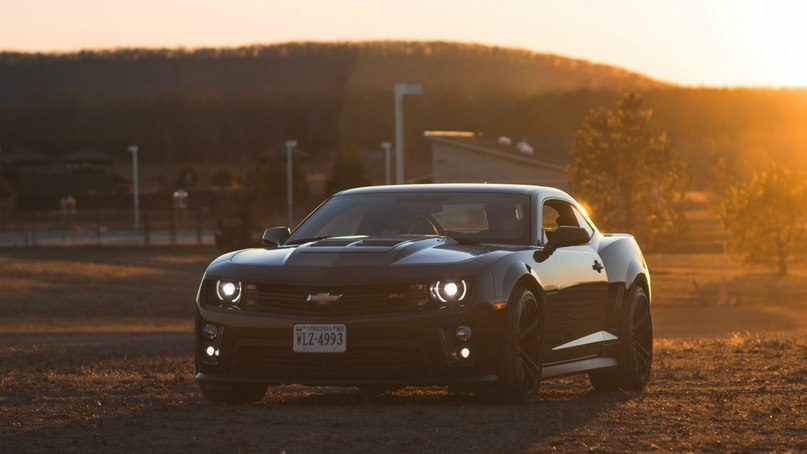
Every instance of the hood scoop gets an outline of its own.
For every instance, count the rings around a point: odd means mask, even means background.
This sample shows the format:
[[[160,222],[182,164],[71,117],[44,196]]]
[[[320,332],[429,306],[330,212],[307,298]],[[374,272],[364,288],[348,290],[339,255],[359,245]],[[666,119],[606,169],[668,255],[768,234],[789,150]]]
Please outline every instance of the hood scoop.
[[[309,247],[342,247],[347,246],[358,241],[354,238],[350,238],[348,239],[326,239],[320,240],[308,246]]]
[[[364,239],[354,244],[354,246],[361,247],[390,247],[395,246],[407,240],[397,239]]]
[[[299,253],[356,253],[371,252],[382,253],[389,252],[400,247],[404,247],[406,243],[414,243],[424,238],[357,238],[341,238],[325,239],[306,245],[302,246],[297,249]]]
[[[446,243],[445,238],[439,237],[343,237],[330,238],[299,245],[283,246],[272,249],[259,248],[247,249],[236,253],[230,259],[233,263],[245,265],[256,265],[282,267],[286,265],[311,267],[314,273],[325,277],[338,269],[354,267],[369,267],[373,268],[400,265],[438,265],[463,262],[474,258],[484,253],[479,247],[471,248]],[[298,271],[289,271],[289,276],[297,276]],[[345,271],[351,279],[357,278]]]

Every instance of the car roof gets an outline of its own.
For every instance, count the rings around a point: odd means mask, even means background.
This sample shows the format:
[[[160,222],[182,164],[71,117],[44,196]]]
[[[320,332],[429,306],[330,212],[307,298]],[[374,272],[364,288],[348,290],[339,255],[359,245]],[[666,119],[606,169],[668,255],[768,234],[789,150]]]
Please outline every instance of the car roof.
[[[569,195],[560,189],[543,186],[508,184],[464,183],[448,183],[444,184],[418,184],[375,186],[363,187],[345,190],[338,193],[335,195],[349,195],[368,194],[391,193],[400,193],[407,192],[411,193],[432,192],[461,192],[523,194],[533,194],[537,195],[541,198],[552,196],[572,199]]]

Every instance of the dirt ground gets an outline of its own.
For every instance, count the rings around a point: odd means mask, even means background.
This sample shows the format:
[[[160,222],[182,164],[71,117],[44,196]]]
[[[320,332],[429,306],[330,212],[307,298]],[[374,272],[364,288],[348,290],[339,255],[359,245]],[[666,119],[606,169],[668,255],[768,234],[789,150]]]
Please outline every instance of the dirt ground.
[[[192,302],[203,268],[217,253],[211,248],[120,248],[8,249],[0,255],[0,452],[72,451],[177,452],[280,452],[343,451],[357,452],[522,451],[748,451],[807,452],[807,269],[797,269],[782,279],[761,270],[746,270],[734,264],[707,240],[674,253],[647,255],[653,277],[653,312],[656,337],[653,377],[646,391],[638,393],[594,393],[583,376],[543,382],[539,399],[519,405],[501,405],[483,397],[448,394],[446,388],[406,389],[371,399],[352,388],[275,387],[257,404],[242,406],[213,406],[200,397],[192,375]],[[737,305],[717,305],[719,290],[725,284]]]

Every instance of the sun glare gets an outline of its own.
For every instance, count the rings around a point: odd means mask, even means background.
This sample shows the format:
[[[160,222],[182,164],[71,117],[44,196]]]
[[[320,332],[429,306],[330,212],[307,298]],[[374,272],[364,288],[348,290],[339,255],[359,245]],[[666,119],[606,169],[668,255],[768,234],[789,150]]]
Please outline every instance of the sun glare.
[[[748,74],[753,74],[760,84],[775,86],[807,86],[807,28],[804,23],[807,18],[807,2],[783,2],[732,3],[723,7],[727,16],[734,15],[733,20],[723,20],[724,27],[721,31],[730,43],[735,58],[743,63],[742,69]]]

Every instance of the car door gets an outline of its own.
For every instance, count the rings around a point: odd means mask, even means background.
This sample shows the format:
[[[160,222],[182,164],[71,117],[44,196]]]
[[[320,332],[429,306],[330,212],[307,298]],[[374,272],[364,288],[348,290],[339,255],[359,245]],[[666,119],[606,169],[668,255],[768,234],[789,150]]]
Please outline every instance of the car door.
[[[602,259],[589,240],[588,244],[558,248],[546,261],[553,271],[556,280],[557,290],[547,295],[545,345],[545,362],[549,363],[587,356],[597,352],[598,343],[602,341],[606,324],[608,297],[608,278]],[[542,209],[542,236],[545,243],[558,226],[573,226],[586,228],[591,238],[595,232],[573,204],[561,199],[550,199],[544,201]]]

